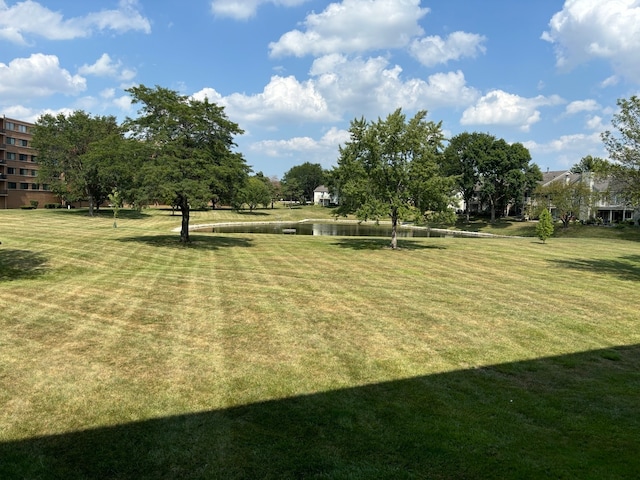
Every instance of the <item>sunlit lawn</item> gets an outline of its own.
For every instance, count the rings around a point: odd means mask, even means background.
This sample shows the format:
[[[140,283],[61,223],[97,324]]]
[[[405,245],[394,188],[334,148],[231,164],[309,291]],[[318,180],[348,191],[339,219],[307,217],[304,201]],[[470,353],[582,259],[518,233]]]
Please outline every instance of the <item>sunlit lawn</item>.
[[[0,478],[633,478],[640,475],[640,317],[637,304],[640,275],[640,240],[636,228],[581,236],[563,233],[543,244],[534,238],[448,238],[400,239],[400,251],[389,251],[385,238],[193,233],[190,247],[179,246],[180,217],[160,208],[137,213],[124,211],[116,229],[109,211],[89,219],[83,211],[0,211]],[[307,207],[242,213],[227,211],[193,212],[192,223],[330,218],[329,209]],[[478,230],[521,235],[532,226],[506,222],[503,226],[475,225]]]

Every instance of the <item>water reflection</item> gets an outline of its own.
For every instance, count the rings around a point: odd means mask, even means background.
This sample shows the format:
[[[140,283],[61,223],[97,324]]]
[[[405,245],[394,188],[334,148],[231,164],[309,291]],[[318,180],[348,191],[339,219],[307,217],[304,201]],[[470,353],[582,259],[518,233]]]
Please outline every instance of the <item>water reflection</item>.
[[[238,233],[308,235],[329,236],[352,236],[391,237],[391,226],[385,225],[346,223],[334,222],[330,223],[252,223],[210,226],[197,229],[199,231],[206,231],[216,233]],[[463,232],[446,232],[405,227],[399,227],[397,231],[398,237],[406,238],[411,237],[451,237],[455,235],[460,236],[464,234]]]

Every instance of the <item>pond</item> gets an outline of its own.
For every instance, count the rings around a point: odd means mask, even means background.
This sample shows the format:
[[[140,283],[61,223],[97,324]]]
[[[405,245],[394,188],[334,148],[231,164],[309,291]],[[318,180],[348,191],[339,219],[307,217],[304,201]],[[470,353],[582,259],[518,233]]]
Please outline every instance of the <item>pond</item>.
[[[331,223],[247,223],[228,225],[208,226],[194,229],[194,231],[221,233],[281,234],[300,235],[340,236],[391,237],[391,225],[364,224],[335,222]],[[398,238],[413,237],[435,237],[476,236],[467,232],[412,228],[400,226],[397,230]]]

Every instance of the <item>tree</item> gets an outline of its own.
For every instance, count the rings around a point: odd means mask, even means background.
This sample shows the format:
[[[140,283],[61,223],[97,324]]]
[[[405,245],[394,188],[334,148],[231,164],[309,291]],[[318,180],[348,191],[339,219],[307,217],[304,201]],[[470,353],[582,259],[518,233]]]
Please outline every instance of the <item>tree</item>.
[[[553,234],[554,228],[552,217],[547,208],[544,208],[540,214],[538,222],[536,226],[536,234],[540,240],[544,243],[546,243],[546,239],[550,237]]]
[[[632,96],[628,99],[618,99],[617,104],[620,111],[613,116],[612,124],[618,134],[606,131],[601,135],[613,164],[611,173],[616,182],[620,187],[625,200],[634,208],[634,221],[637,226],[640,218],[640,96]]]
[[[489,204],[491,215],[491,222],[495,222],[497,209],[504,209],[509,203],[516,202],[523,198],[525,190],[533,188],[534,183],[542,179],[542,175],[538,167],[531,164],[531,157],[529,151],[520,143],[509,144],[503,139],[494,140],[488,151],[479,160],[480,184],[480,193]]]
[[[38,152],[39,169],[38,174],[39,181],[51,185],[51,190],[67,201],[75,201],[85,199],[89,200],[89,215],[94,216],[94,209],[104,202],[114,186],[110,173],[113,167],[103,156],[91,154],[99,144],[110,143],[114,146],[124,139],[114,116],[91,116],[80,109],[67,116],[63,114],[54,115],[46,114],[38,119],[34,127],[32,145]]]
[[[466,221],[469,222],[470,218],[469,206],[476,192],[480,178],[479,164],[481,159],[489,152],[495,138],[488,134],[464,132],[451,138],[448,145],[444,151],[444,161],[443,163],[445,174],[455,176],[457,186],[465,204]]]
[[[216,180],[220,164],[232,157],[233,161],[243,163],[239,155],[230,150],[235,146],[233,139],[234,135],[243,133],[239,126],[227,118],[222,107],[210,102],[206,99],[202,101],[183,96],[174,91],[157,86],[153,89],[141,85],[127,90],[132,96],[133,103],[140,103],[139,118],[126,120],[126,126],[131,136],[143,144],[147,152],[146,159],[141,169],[142,184],[162,198],[172,198],[182,216],[180,239],[183,244],[189,242],[189,218],[192,205],[207,203],[211,197],[211,186]]]
[[[324,183],[325,179],[325,173],[320,164],[314,164],[306,162],[301,165],[294,166],[284,174],[282,181],[284,188],[291,192],[299,190],[302,203],[313,200],[313,195],[315,188]],[[296,186],[289,187],[290,183]]]
[[[364,118],[352,120],[350,127],[350,139],[339,151],[338,165],[332,172],[332,182],[340,198],[339,214],[355,213],[362,220],[390,217],[392,226],[391,248],[397,249],[397,227],[400,219],[421,217],[430,212],[445,212],[450,204],[454,184],[451,178],[443,176],[438,161],[441,155],[443,138],[441,124],[426,120],[427,111],[419,111],[409,122],[399,108],[384,120],[368,123]]]
[[[243,189],[240,196],[242,203],[247,204],[251,212],[260,204],[267,208],[272,198],[270,189],[263,179],[257,176],[253,176],[248,179],[246,186]]]
[[[580,216],[580,212],[588,210],[592,203],[592,193],[588,185],[580,180],[572,183],[568,176],[565,180],[558,180],[544,186],[539,186],[536,190],[535,195],[539,205],[551,207],[555,208],[556,216],[563,222],[563,228],[568,228],[569,224],[571,220]]]

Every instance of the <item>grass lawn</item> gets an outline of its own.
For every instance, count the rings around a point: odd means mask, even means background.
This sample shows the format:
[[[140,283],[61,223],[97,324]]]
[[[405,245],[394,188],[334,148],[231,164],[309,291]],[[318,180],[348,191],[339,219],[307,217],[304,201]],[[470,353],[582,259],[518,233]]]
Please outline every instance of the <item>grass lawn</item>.
[[[638,308],[640,277],[640,235],[636,229],[579,229],[561,232],[543,244],[534,238],[429,238],[399,239],[400,251],[390,251],[387,238],[192,233],[192,245],[183,248],[173,230],[181,219],[165,210],[151,209],[138,214],[124,211],[115,229],[109,211],[90,219],[84,211],[8,210],[0,213],[0,478],[69,479],[247,478],[388,479],[437,478],[640,478],[640,315]],[[190,223],[330,218],[329,209],[309,207],[239,214],[229,211],[193,212]],[[493,226],[474,223],[472,229],[520,236],[533,226],[507,222]]]

